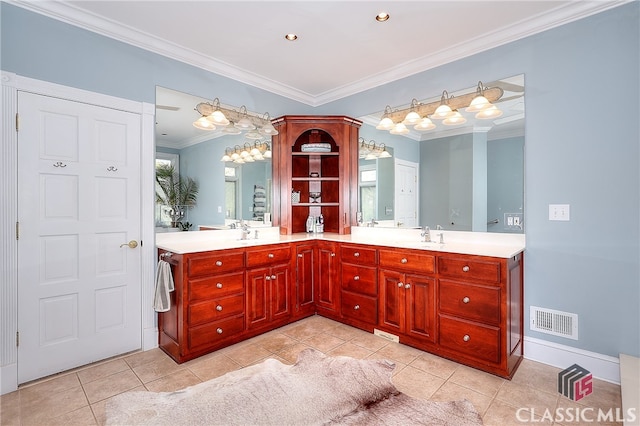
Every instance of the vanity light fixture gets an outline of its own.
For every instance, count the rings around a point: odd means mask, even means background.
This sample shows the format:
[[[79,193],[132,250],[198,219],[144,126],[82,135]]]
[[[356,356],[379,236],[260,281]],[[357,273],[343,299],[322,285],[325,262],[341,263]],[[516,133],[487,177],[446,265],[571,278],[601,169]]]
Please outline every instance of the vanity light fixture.
[[[221,159],[222,162],[233,162],[237,164],[241,164],[245,163],[265,160],[271,158],[272,154],[270,144],[262,140],[261,140],[251,142],[247,141],[242,145],[244,146],[236,145],[232,148],[229,147],[225,148],[225,152]]]
[[[249,113],[244,105],[237,109],[233,107],[223,107],[220,103],[219,99],[215,98],[212,102],[201,102],[196,105],[195,109],[201,116],[193,122],[194,127],[203,130],[212,131],[219,127],[222,128],[221,132],[225,134],[239,134],[243,131],[249,131],[248,138],[256,140],[261,138],[263,135],[268,136],[276,135],[279,133],[272,124],[269,114],[265,113],[261,116],[253,113]]]
[[[375,129],[382,130],[388,130],[391,134],[402,135],[411,132],[406,126],[412,126],[414,130],[423,132],[435,129],[437,125],[431,120],[441,120],[444,125],[450,126],[464,124],[467,120],[460,111],[475,112],[475,117],[479,119],[490,119],[500,117],[503,112],[493,103],[501,99],[504,93],[503,89],[499,87],[485,87],[480,80],[475,91],[454,96],[450,96],[448,92],[444,90],[439,101],[422,103],[414,98],[408,107],[394,110],[388,104],[385,108],[382,117]]]
[[[392,156],[386,149],[386,145],[383,143],[377,144],[373,139],[368,142],[361,136],[358,141],[359,143],[359,158],[368,160],[382,158],[391,158]]]

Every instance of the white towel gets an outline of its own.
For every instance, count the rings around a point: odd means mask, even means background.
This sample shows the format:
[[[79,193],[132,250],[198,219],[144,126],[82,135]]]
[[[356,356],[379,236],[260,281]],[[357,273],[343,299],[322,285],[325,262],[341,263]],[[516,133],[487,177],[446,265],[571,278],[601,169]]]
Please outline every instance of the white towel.
[[[170,264],[164,260],[160,260],[158,263],[155,283],[156,287],[155,291],[154,308],[156,312],[165,312],[170,310],[170,297],[169,293],[174,290],[174,283]]]

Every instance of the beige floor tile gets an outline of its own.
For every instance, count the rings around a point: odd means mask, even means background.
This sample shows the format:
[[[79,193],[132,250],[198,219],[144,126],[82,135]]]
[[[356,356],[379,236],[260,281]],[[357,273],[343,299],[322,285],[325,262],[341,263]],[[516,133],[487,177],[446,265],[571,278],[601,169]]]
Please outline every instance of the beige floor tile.
[[[69,413],[83,407],[88,406],[89,403],[81,386],[77,386],[63,391],[40,395],[36,398],[25,399],[21,396],[20,408],[21,412],[21,423],[28,425],[51,424],[51,418]]]
[[[424,353],[420,350],[398,343],[388,342],[383,347],[376,351],[377,357],[383,357],[396,362],[408,365],[418,357]],[[379,339],[384,340],[380,338]]]
[[[421,370],[442,378],[447,379],[452,375],[459,366],[457,363],[435,355],[424,352],[414,360],[410,365]]]
[[[553,424],[553,422],[536,415],[530,411],[525,410],[521,410],[502,401],[494,400],[489,407],[483,417],[484,426],[526,425],[548,425]]]
[[[437,377],[425,372],[409,366],[407,366],[398,373],[393,376],[392,381],[398,390],[408,395],[426,400],[427,400],[445,383],[444,379]]]
[[[135,368],[148,363],[169,357],[160,349],[156,348],[147,351],[135,353],[124,358],[125,362],[132,368]]]
[[[49,424],[69,426],[83,426],[96,425],[98,424],[90,407],[88,405],[77,410],[49,419]]]
[[[557,377],[561,369],[526,359],[521,362],[512,380],[513,383],[524,385],[528,385],[545,392],[555,394],[557,393]]]
[[[370,334],[366,332],[340,323],[335,322],[323,331],[328,334],[332,335],[341,339],[347,341],[351,340],[363,334]]]
[[[22,400],[33,397],[44,396],[54,393],[61,392],[68,389],[75,388],[81,384],[76,373],[71,373],[64,375],[56,376],[52,378],[46,378],[39,382],[29,384],[19,388],[20,395]]]
[[[142,384],[137,375],[133,371],[129,370],[90,382],[83,386],[88,399],[91,404],[99,401],[130,390]]]
[[[559,393],[554,394],[543,392],[536,388],[531,386],[523,385],[509,381],[505,381],[499,390],[495,398],[512,406],[517,408],[532,409],[534,413],[544,413],[546,409],[552,412],[555,410],[558,400]]]
[[[122,359],[118,359],[84,369],[77,372],[78,377],[81,383],[83,384],[115,374],[130,369],[129,365]]]
[[[254,342],[271,353],[277,353],[285,347],[298,342],[291,337],[279,332],[276,334],[271,334],[260,339]]]
[[[224,355],[231,359],[242,367],[250,365],[261,359],[263,359],[271,355],[272,353],[255,343],[253,343],[248,345],[234,346],[234,348],[224,352]]]
[[[361,331],[354,337],[349,341],[354,344],[365,348],[375,352],[383,348],[388,345],[392,345],[394,343],[387,340],[377,336],[371,333]]]
[[[288,363],[293,364],[297,361],[298,355],[302,350],[307,349],[311,347],[303,343],[298,343],[291,345],[284,348],[276,354],[278,356],[283,359]]]
[[[347,342],[342,344],[327,352],[327,355],[334,356],[346,356],[358,359],[364,359],[370,356],[373,352],[367,349],[349,342]]]
[[[339,346],[346,342],[339,338],[325,333],[321,333],[313,336],[310,338],[303,341],[306,344],[324,353],[325,353]]]
[[[183,369],[162,377],[156,380],[146,383],[145,386],[150,392],[174,392],[203,382],[200,378],[188,369]]]
[[[212,356],[202,360],[198,359],[191,361],[188,366],[189,370],[193,372],[197,377],[204,381],[210,380],[214,378],[219,377],[231,371],[237,370],[241,366],[225,355],[220,355]]]
[[[0,396],[0,425],[20,425],[20,391],[14,391]]]
[[[166,356],[162,358],[158,358],[150,362],[142,364],[136,367],[133,367],[133,370],[142,383],[147,383],[158,379],[162,377],[180,370],[186,368],[185,366],[178,364],[170,358]]]
[[[98,425],[103,425],[106,423],[106,419],[105,408],[108,401],[114,397],[112,397],[105,399],[92,404],[90,406]],[[147,390],[143,385],[139,385],[141,386],[136,387],[125,392],[125,393],[130,392],[146,392]]]
[[[506,380],[485,372],[476,369],[460,365],[451,376],[449,380],[453,382],[492,397],[495,396],[502,385]]]

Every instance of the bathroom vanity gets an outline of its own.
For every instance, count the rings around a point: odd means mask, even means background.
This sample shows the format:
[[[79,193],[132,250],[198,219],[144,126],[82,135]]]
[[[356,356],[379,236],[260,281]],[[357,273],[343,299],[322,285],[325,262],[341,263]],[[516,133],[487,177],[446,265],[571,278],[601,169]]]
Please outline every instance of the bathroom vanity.
[[[177,362],[186,361],[314,314],[318,314],[364,330],[396,338],[402,343],[510,379],[523,358],[523,266],[524,236],[517,236],[454,232],[444,233],[444,244],[421,242],[419,230],[389,230],[353,227],[352,234],[315,234],[267,235],[264,239],[240,241],[236,239],[212,238],[209,231],[158,235],[158,254],[171,264],[175,282],[170,311],[159,314],[159,346]]]

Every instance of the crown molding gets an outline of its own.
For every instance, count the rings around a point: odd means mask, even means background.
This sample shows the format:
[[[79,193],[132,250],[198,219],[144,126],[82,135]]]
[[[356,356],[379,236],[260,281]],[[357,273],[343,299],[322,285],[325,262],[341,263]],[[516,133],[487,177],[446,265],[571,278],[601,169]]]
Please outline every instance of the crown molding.
[[[387,70],[319,94],[311,94],[204,55],[171,42],[80,9],[65,2],[55,1],[36,2],[24,0],[12,0],[8,3],[93,32],[158,54],[305,104],[315,107],[419,73],[511,42],[635,1],[631,0],[599,1],[573,1],[536,16],[512,24],[469,42],[462,43],[432,55],[418,58],[395,66]]]

